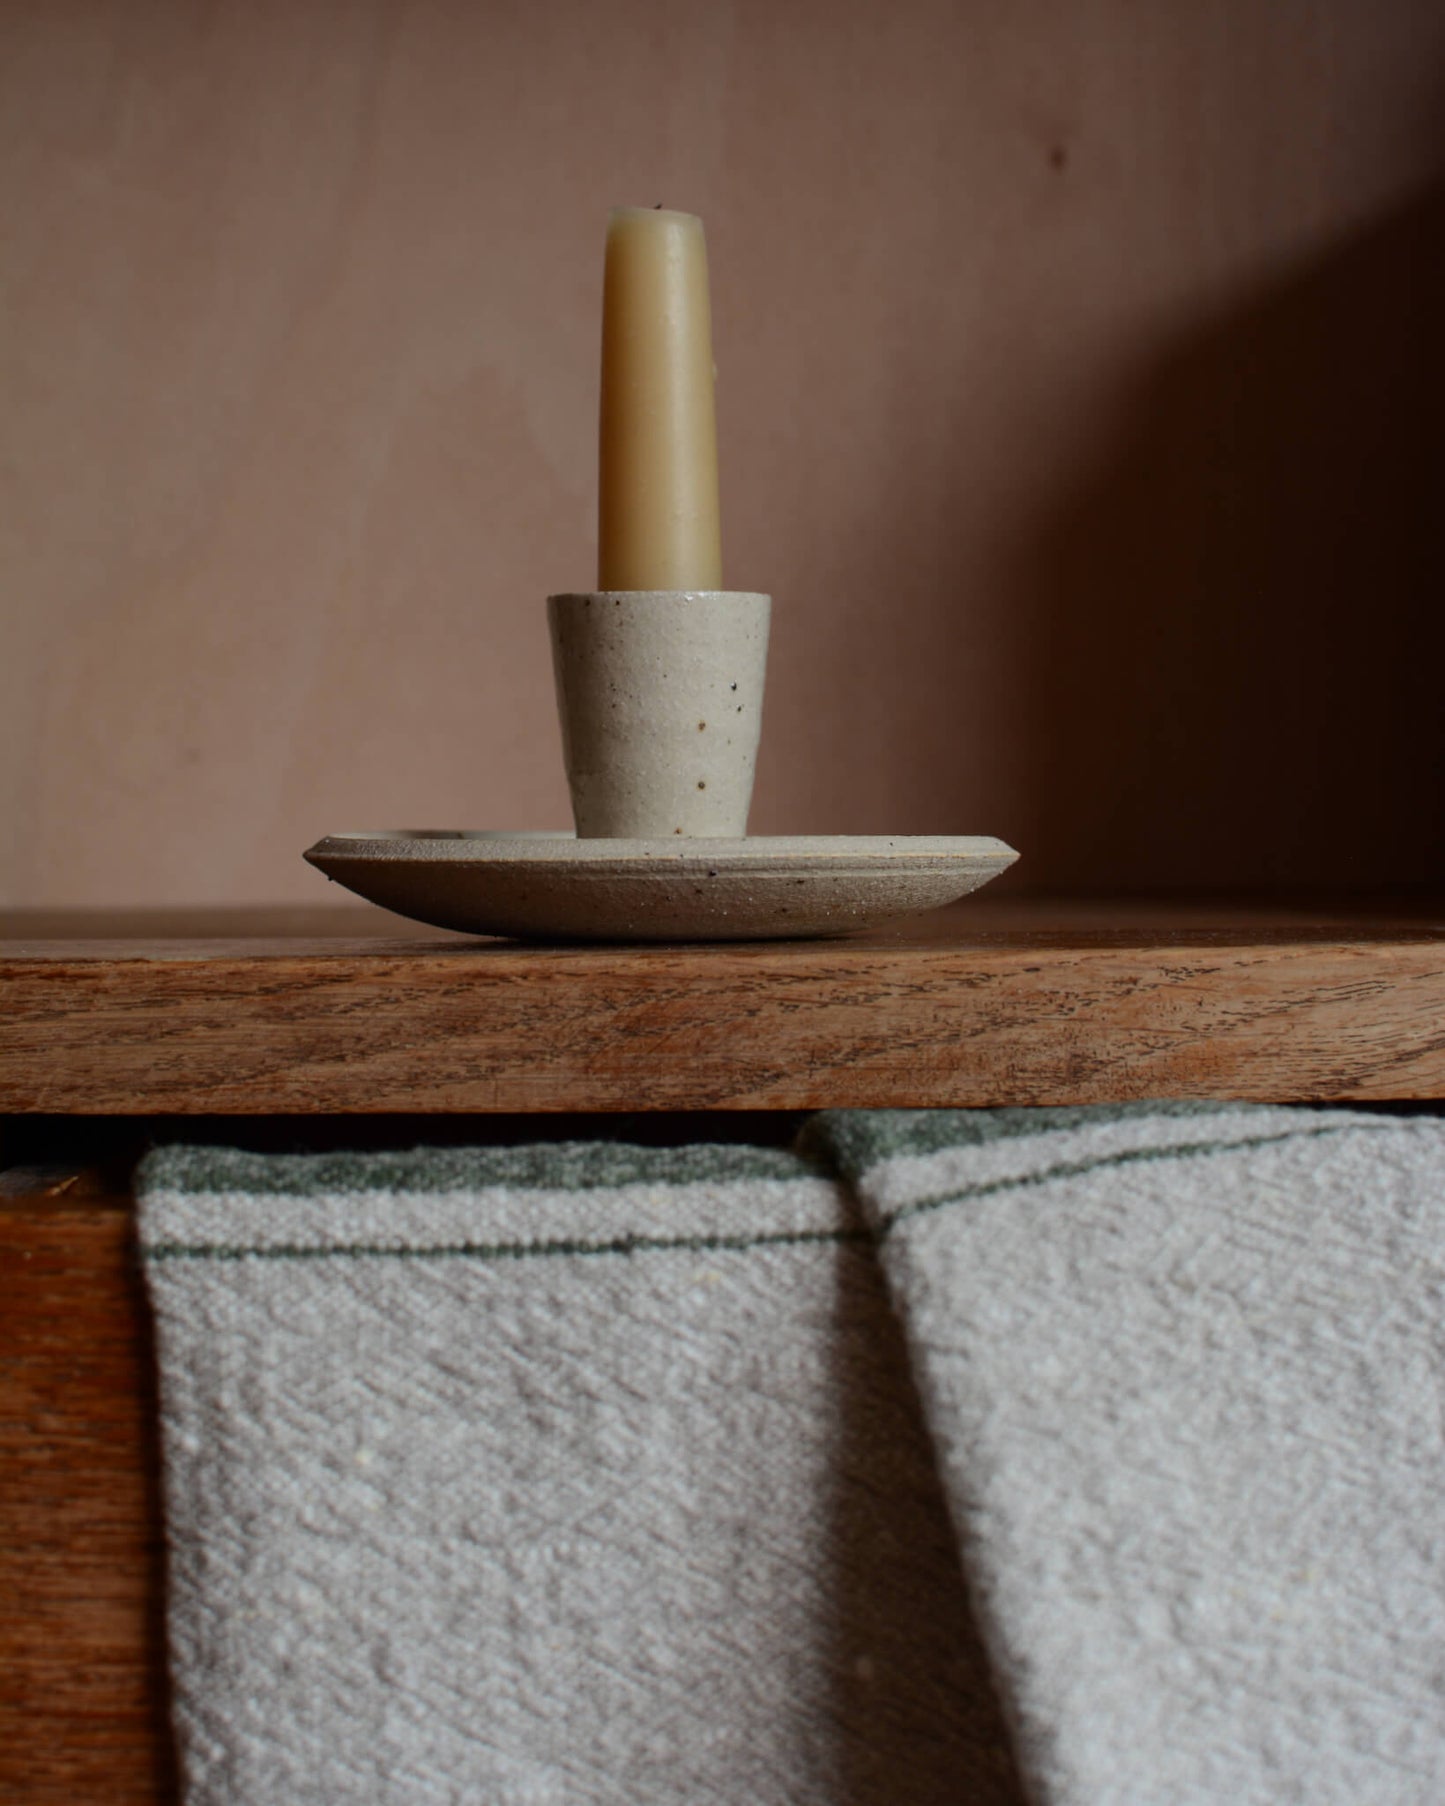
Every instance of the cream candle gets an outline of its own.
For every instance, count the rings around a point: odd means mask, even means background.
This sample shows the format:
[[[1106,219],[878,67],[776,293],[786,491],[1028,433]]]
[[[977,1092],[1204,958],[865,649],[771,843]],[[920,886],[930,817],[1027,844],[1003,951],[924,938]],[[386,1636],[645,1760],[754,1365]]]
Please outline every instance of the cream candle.
[[[605,258],[599,463],[599,591],[718,590],[722,587],[713,361],[706,249],[702,221],[694,215],[662,209],[618,208],[610,216]]]

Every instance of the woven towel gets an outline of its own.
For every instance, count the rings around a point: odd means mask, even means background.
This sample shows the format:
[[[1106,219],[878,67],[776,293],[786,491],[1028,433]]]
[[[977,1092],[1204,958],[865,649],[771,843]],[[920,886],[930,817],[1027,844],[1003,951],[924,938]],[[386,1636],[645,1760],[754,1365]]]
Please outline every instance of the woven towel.
[[[1445,1788],[1445,1124],[1337,1111],[1156,1106],[1125,1110],[1011,1111],[835,1117],[821,1127],[859,1186],[906,1330],[997,1678],[1017,1729],[1020,1764],[1035,1799],[1059,1806],[1440,1806]]]
[[[969,1612],[970,1592],[1025,1789],[1040,1806],[1437,1805],[1445,1796],[1445,1516],[1440,1412],[1445,1271],[1445,1126],[1364,1113],[1162,1106],[1128,1110],[830,1114],[809,1125],[799,1157],[762,1150],[567,1148],[284,1158],[169,1149],[143,1172],[141,1236],[160,1334],[176,1713],[190,1806],[271,1802],[827,1802],[829,1806],[1014,1801],[1020,1797]]]
[[[160,1348],[175,1714],[189,1806],[368,1806],[378,1803],[868,1806],[1017,1800],[1007,1748],[962,1589],[956,1549],[907,1364],[868,1233],[843,1189],[791,1154],[738,1148],[632,1149],[601,1146],[276,1158],[180,1149],[152,1155],[143,1176],[141,1230]]]

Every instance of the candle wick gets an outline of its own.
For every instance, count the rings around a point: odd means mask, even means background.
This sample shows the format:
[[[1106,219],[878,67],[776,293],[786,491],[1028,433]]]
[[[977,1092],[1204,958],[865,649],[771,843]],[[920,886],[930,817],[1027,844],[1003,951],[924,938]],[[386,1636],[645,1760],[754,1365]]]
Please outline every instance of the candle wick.
[[[653,210],[662,210],[662,203],[656,203]]]

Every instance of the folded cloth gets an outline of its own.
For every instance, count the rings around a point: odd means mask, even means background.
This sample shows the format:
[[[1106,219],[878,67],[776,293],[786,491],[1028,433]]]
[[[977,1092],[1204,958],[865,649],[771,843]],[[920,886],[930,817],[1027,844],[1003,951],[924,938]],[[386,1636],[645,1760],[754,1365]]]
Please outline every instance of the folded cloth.
[[[1031,1796],[1055,1806],[1280,1806],[1438,1806],[1445,1797],[1445,1318],[1445,1125],[1437,1119],[1307,1110],[1151,1106],[1120,1110],[1038,1110],[831,1117],[815,1127],[853,1177],[880,1243],[893,1298],[904,1322],[977,1605]]]
[[[733,1147],[662,1150],[572,1144],[505,1150],[285,1157],[168,1148],[150,1156],[140,1181],[142,1251],[159,1334],[175,1717],[189,1806],[628,1802],[628,1806],[847,1806],[1018,1801],[1011,1759],[969,1614],[952,1529],[870,1235],[844,1188],[793,1154]]]
[[[828,1114],[808,1125],[799,1157],[757,1149],[580,1146],[286,1158],[168,1149],[141,1176],[141,1242],[159,1326],[176,1714],[190,1804],[441,1801],[891,1806],[1020,1798],[969,1615],[970,1592],[1028,1796],[1042,1806],[1436,1806],[1445,1796],[1445,1332],[1445,1124],[1362,1112],[1163,1105],[1127,1109]]]

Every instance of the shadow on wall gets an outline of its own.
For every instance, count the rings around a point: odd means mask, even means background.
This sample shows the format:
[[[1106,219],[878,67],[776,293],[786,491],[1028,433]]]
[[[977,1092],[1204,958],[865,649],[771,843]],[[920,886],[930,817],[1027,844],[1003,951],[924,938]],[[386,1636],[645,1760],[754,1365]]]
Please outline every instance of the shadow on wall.
[[[1059,506],[1022,536],[1006,567],[1027,709],[1028,774],[1019,819],[1000,828],[1026,850],[1030,886],[1059,889],[1412,885],[1445,879],[1445,202],[1441,185],[1167,352],[1127,403],[1113,450]]]

